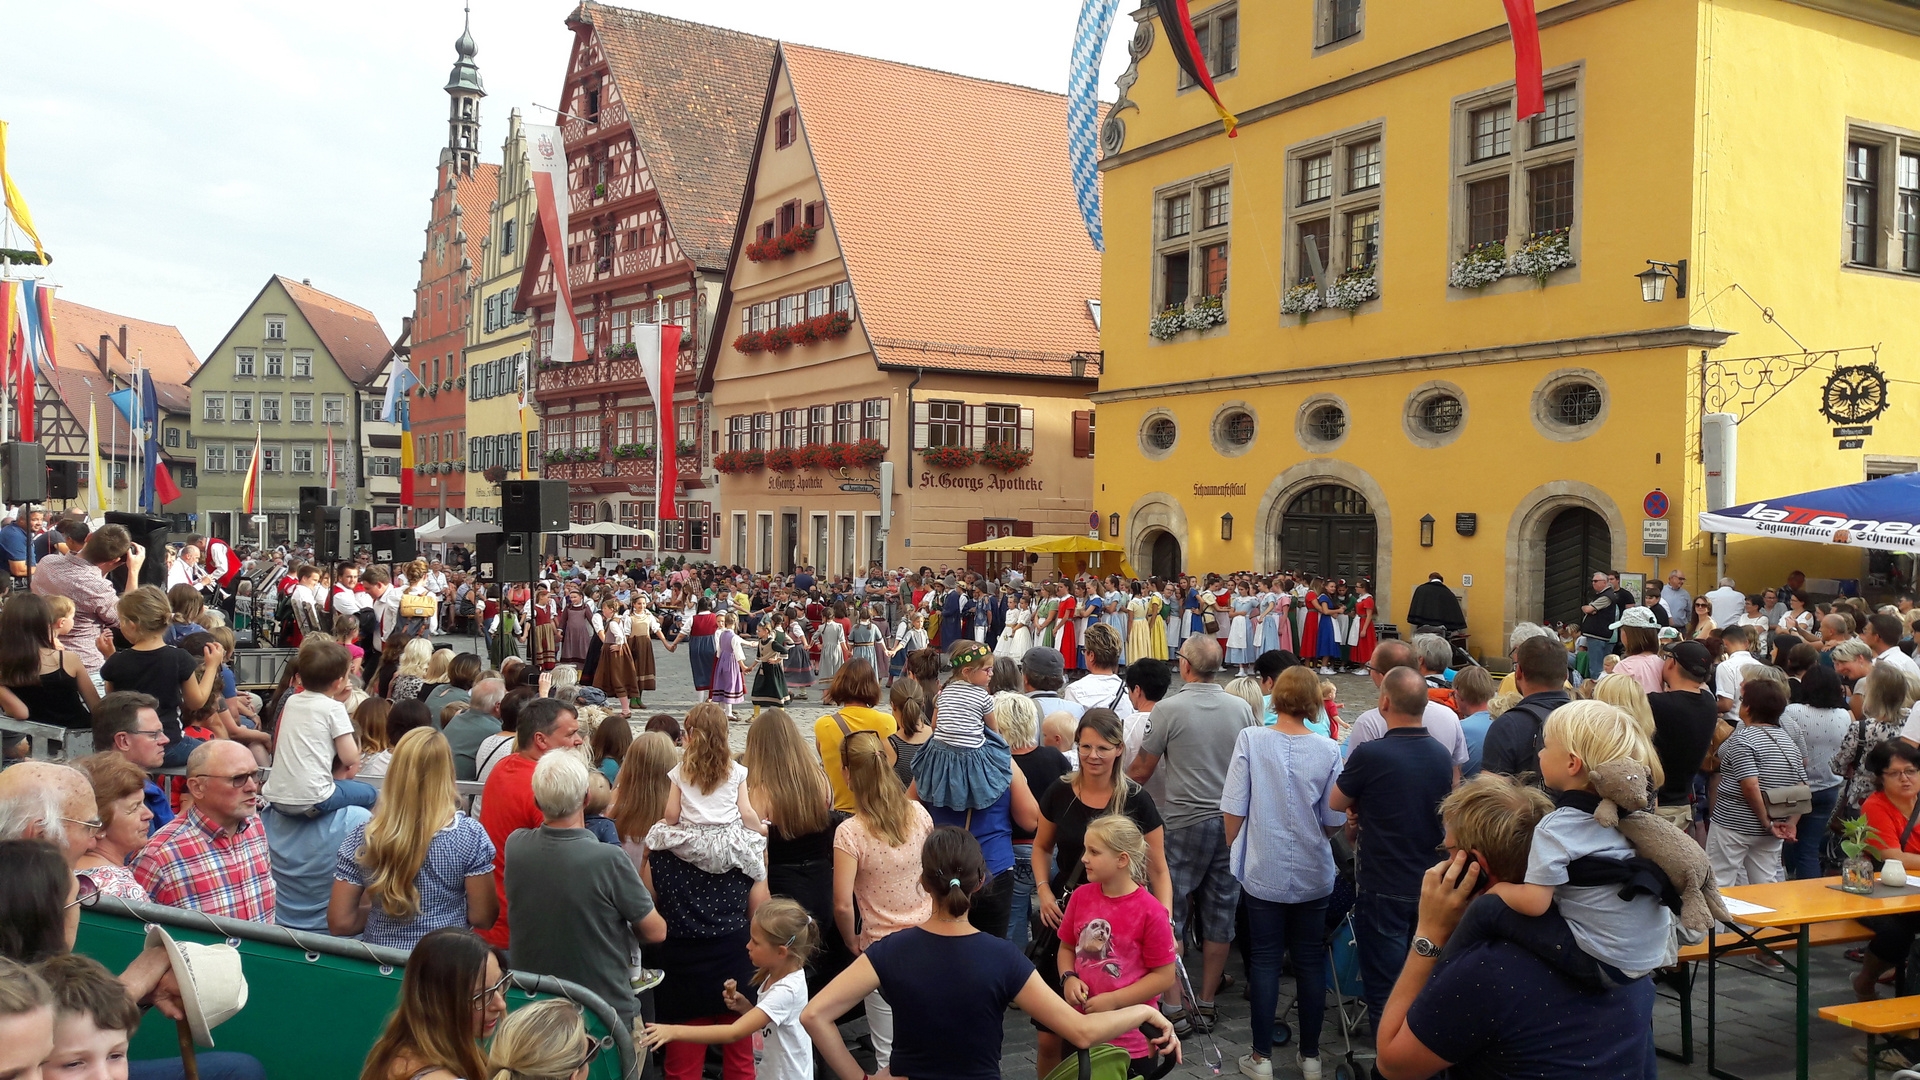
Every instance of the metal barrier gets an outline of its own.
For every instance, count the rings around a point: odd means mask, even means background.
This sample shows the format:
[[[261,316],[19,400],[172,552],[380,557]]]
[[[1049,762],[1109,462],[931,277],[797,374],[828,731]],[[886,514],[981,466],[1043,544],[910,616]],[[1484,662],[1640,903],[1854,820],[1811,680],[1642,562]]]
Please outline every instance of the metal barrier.
[[[398,1000],[407,952],[278,926],[227,919],[198,912],[101,895],[83,911],[76,951],[122,971],[143,948],[146,924],[164,925],[176,939],[235,946],[242,953],[249,993],[247,1005],[214,1033],[219,1049],[252,1054],[276,1080],[356,1077]],[[638,1080],[639,1068],[631,1037],[612,1008],[596,994],[568,981],[513,971],[509,1010],[544,996],[564,997],[580,1006],[590,1034],[599,1039],[603,1050],[592,1066],[589,1080]],[[148,1012],[130,1051],[134,1059],[176,1057],[179,1052],[174,1024],[156,1010]]]
[[[30,740],[30,758],[42,760],[71,760],[93,753],[93,733],[91,729],[73,729],[0,715],[0,731],[12,735],[26,735]]]

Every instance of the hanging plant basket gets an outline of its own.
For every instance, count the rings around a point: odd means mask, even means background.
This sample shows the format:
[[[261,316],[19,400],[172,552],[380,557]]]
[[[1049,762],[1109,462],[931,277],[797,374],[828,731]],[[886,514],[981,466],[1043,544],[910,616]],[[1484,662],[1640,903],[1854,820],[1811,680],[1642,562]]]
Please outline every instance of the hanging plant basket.
[[[923,452],[923,458],[928,464],[944,468],[960,469],[972,466],[978,461],[979,455],[974,449],[968,447],[950,446],[927,447]]]
[[[488,482],[499,483],[507,479],[508,471],[505,466],[496,465],[486,468],[482,475]]]
[[[1508,274],[1507,254],[1503,243],[1494,241],[1470,247],[1461,258],[1451,265],[1447,283],[1454,288],[1478,289],[1497,281]]]

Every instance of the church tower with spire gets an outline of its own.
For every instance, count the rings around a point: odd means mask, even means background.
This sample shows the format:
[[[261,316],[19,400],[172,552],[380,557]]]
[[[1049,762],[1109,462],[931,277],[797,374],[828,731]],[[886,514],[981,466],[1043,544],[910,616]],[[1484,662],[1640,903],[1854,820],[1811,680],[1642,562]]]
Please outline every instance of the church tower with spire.
[[[449,149],[453,171],[469,176],[480,159],[480,101],[487,95],[475,59],[477,47],[470,32],[470,8],[462,32],[454,45],[457,57],[445,89],[449,97]]]

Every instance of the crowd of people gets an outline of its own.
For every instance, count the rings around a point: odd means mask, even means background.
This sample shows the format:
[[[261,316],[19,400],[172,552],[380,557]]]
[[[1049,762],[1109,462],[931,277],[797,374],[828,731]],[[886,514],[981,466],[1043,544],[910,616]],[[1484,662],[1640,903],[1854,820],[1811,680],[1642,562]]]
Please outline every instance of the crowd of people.
[[[81,906],[103,894],[409,950],[399,1005],[366,1062],[363,1080],[577,1076],[592,1058],[578,1011],[504,1006],[508,971],[552,975],[597,994],[673,1080],[693,1080],[717,1043],[726,1080],[888,1074],[930,1080],[999,1077],[1004,1011],[1018,1005],[1036,1029],[1040,1078],[1076,1047],[1113,1042],[1140,1070],[1213,1028],[1238,939],[1254,1027],[1242,1074],[1321,1076],[1325,957],[1336,928],[1350,923],[1380,1074],[1398,1080],[1460,1065],[1476,1075],[1652,1076],[1651,981],[1688,937],[1671,879],[1623,896],[1620,874],[1648,874],[1632,843],[1597,820],[1599,774],[1633,770],[1655,815],[1700,843],[1721,886],[1834,872],[1828,822],[1865,815],[1875,857],[1920,867],[1920,750],[1907,723],[1919,687],[1908,598],[1879,611],[1845,597],[1812,605],[1798,582],[1741,601],[1745,615],[1674,619],[1696,607],[1681,574],[1635,598],[1603,571],[1577,628],[1517,625],[1498,677],[1459,649],[1459,607],[1436,574],[1384,637],[1369,589],[1295,575],[1050,581],[926,567],[832,579],[637,562],[595,571],[553,559],[537,583],[484,588],[437,564],[312,566],[291,552],[246,556],[200,538],[168,556],[173,588],[138,584],[147,554],[117,525],[75,534],[59,522],[71,550],[38,557],[0,612],[0,711],[91,733],[93,753],[68,762],[19,760],[0,779],[0,1046],[48,1061],[124,1043],[143,1006],[179,1010],[165,957],[146,952],[116,979],[72,953]],[[277,686],[256,695],[236,686],[230,663],[244,632],[299,642]],[[1878,920],[1854,985],[1867,998],[1920,934],[1920,918]],[[647,714],[662,657],[685,646],[699,703]],[[1373,681],[1372,709],[1344,717],[1326,674],[1357,669]],[[1278,1064],[1281,974],[1291,969],[1300,1024],[1290,1061]],[[491,644],[470,652],[434,643],[435,623],[470,619]],[[201,1077],[260,1076],[258,1061],[202,1054]],[[825,707],[808,731],[784,707],[810,693]],[[182,1075],[179,1060],[136,1064],[135,1076]]]

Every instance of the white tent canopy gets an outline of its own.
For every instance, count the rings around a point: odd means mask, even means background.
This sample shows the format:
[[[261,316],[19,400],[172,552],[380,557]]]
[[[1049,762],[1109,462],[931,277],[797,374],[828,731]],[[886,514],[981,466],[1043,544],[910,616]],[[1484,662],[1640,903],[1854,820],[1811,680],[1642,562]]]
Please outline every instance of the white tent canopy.
[[[416,540],[424,541],[437,539],[440,533],[463,523],[459,519],[450,515],[445,515],[423,525],[415,527]]]

